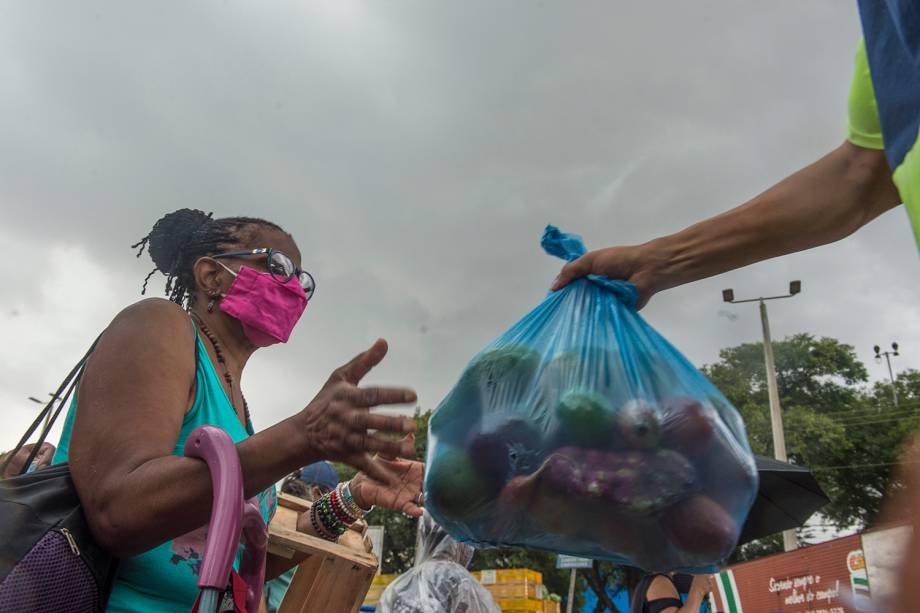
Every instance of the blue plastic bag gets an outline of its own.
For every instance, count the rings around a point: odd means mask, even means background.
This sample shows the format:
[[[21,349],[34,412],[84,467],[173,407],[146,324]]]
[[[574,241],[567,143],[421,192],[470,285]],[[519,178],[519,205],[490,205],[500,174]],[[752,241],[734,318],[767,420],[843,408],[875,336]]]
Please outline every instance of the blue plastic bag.
[[[741,418],[719,390],[636,313],[637,289],[630,283],[590,276],[555,292],[473,358],[452,390],[431,416],[425,482],[426,508],[454,538],[482,546],[522,546],[633,565],[648,571],[712,571],[733,549],[757,490],[757,473]],[[581,239],[548,225],[541,244],[548,253],[573,261],[586,251]]]

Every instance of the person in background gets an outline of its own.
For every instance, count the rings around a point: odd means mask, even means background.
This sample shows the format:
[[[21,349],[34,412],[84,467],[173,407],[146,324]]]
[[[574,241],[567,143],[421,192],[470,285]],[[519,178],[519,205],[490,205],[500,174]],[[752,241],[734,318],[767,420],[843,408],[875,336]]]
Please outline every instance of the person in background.
[[[633,593],[630,606],[630,613],[699,613],[703,603],[707,598],[710,588],[708,575],[700,575],[692,576],[680,573],[669,573],[667,574],[650,574],[645,576],[636,587]],[[686,601],[681,600],[681,593],[687,594]]]
[[[334,467],[330,463],[322,461],[314,463],[303,467],[285,478],[281,486],[281,492],[312,502],[318,500],[336,488],[339,482],[339,477]],[[264,593],[268,613],[273,613],[277,612],[293,578],[296,568],[291,569],[265,584]]]
[[[0,478],[6,479],[19,475],[35,444],[25,444],[15,455],[7,466]],[[46,442],[42,444],[36,456],[27,472],[32,472],[51,464],[54,455],[56,450],[54,445]],[[8,454],[0,454],[0,467],[6,462]]]
[[[473,547],[455,540],[425,512],[419,519],[414,567],[389,584],[381,595],[377,609],[377,613],[502,613],[491,595],[467,570],[475,551]]]
[[[339,482],[338,473],[331,463],[322,461],[305,466],[290,475],[282,482],[281,491],[296,497],[312,502],[319,499],[336,487]]]

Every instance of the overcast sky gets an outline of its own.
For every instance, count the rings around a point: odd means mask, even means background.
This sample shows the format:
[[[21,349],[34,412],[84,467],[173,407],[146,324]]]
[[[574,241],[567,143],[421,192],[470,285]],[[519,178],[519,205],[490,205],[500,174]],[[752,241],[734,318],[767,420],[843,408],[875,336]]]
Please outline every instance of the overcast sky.
[[[539,301],[561,264],[540,251],[538,239],[547,222],[578,233],[593,247],[649,240],[740,203],[839,144],[845,135],[846,95],[859,26],[855,3],[838,0],[755,2],[745,0],[549,2],[526,1],[404,2],[229,2],[0,2],[0,280],[0,407],[9,418],[0,434],[0,449],[9,448],[38,408],[26,398],[50,392],[113,315],[136,299],[152,262],[128,249],[166,212],[183,207],[271,218],[294,234],[319,287],[289,345],[257,353],[242,382],[258,429],[303,408],[332,369],[382,335],[392,352],[371,381],[414,385],[424,409],[436,406],[471,355]],[[760,338],[756,306],[723,306],[719,290],[731,285],[739,296],[779,293],[793,277],[804,281],[801,297],[770,305],[774,337],[803,332],[834,336],[857,347],[874,378],[886,373],[871,360],[871,345],[898,340],[904,349],[897,368],[920,367],[920,315],[916,310],[918,262],[905,213],[899,208],[841,243],[767,263],[658,295],[642,314],[697,365],[714,361],[719,348]],[[162,276],[150,281],[154,296],[163,289]]]

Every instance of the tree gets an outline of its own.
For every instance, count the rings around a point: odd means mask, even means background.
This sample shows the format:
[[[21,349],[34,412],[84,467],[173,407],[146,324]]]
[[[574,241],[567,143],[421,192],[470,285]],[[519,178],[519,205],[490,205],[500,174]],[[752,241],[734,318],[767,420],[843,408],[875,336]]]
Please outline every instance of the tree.
[[[865,395],[866,402],[863,410],[840,416],[838,420],[843,424],[852,444],[852,454],[848,461],[822,470],[835,472],[840,480],[855,483],[859,487],[843,489],[834,504],[851,505],[861,511],[860,518],[861,525],[871,524],[877,517],[883,497],[893,489],[898,489],[901,485],[893,481],[893,474],[909,436],[920,426],[920,372],[909,370],[899,375],[896,381],[899,398],[898,408],[893,405],[890,383],[876,383]],[[867,505],[860,495],[862,491],[872,504]]]
[[[918,425],[920,401],[920,374],[910,371],[899,376],[898,388],[904,400],[898,411],[891,405],[890,383],[867,388],[868,374],[852,347],[832,338],[818,338],[809,334],[798,334],[774,343],[778,386],[789,461],[812,469],[831,501],[821,513],[835,527],[863,527],[872,523],[878,515],[884,494],[892,487],[892,469],[909,432]],[[746,424],[749,441],[755,453],[772,456],[773,450],[762,343],[746,343],[720,351],[720,361],[703,368],[704,372],[738,409]],[[775,536],[740,548],[735,558],[747,559],[780,550],[780,538]]]

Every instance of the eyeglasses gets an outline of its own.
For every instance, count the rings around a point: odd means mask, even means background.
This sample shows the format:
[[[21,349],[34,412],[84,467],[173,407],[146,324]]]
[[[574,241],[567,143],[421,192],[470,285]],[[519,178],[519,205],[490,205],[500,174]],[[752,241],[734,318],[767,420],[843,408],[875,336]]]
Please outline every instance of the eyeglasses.
[[[275,280],[282,284],[286,283],[295,276],[303,289],[308,300],[312,298],[315,291],[315,281],[311,274],[295,266],[290,257],[284,253],[270,248],[260,248],[251,250],[222,253],[210,256],[215,259],[260,255],[266,255],[268,262],[267,270]]]

